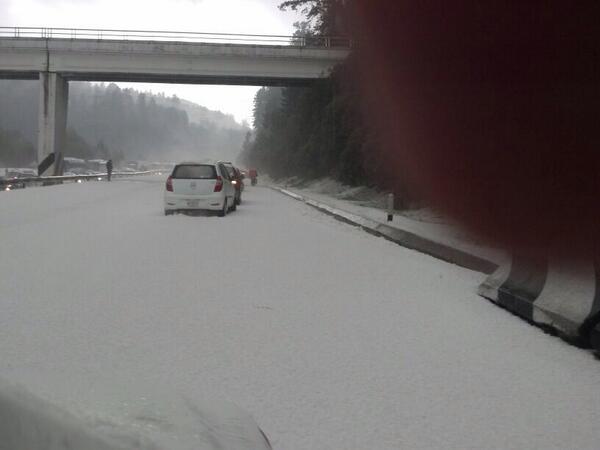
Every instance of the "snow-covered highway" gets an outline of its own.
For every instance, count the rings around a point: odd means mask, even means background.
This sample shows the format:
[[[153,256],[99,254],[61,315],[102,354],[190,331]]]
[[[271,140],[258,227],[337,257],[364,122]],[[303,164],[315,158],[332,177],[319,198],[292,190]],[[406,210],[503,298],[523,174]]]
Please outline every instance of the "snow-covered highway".
[[[411,251],[337,221],[301,203],[263,187],[245,189],[243,205],[226,217],[163,216],[162,203],[163,178],[141,177],[136,179],[35,188],[0,193],[0,378],[18,382],[36,395],[101,424],[116,424],[150,436],[158,442],[176,442],[193,449],[193,436],[172,436],[167,402],[201,401],[207,394],[231,401],[250,412],[270,438],[275,449],[598,449],[600,438],[600,363],[589,354],[547,335],[475,295],[483,276]],[[144,413],[131,413],[128,397],[134,391]]]

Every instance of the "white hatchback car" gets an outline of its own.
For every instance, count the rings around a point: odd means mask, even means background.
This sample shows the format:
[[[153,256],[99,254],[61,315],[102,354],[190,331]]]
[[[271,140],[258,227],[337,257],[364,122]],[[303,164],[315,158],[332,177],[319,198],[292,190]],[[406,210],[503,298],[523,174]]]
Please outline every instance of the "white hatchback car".
[[[229,210],[235,211],[236,207],[235,200],[235,188],[227,170],[222,163],[208,163],[187,162],[176,165],[166,182],[164,197],[164,207],[165,215],[169,215],[179,211],[218,211],[219,216],[224,217]]]

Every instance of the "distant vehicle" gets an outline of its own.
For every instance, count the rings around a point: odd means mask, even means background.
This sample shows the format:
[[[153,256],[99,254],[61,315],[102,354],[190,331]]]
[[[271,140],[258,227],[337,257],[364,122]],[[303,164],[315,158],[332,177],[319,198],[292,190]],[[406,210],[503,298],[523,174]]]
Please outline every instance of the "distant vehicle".
[[[12,180],[9,182],[0,184],[0,190],[9,191],[17,189],[22,189],[26,187],[25,183],[19,181],[15,179],[16,180]]]
[[[36,177],[38,172],[34,169],[26,168],[8,168],[10,169],[6,169],[6,173],[5,177],[10,179],[15,178],[23,178]]]
[[[244,189],[244,185],[243,181],[244,177],[241,173],[239,169],[235,167],[232,163],[228,162],[223,162],[235,187],[236,192],[235,203],[236,205],[240,205],[242,201],[242,193]]]
[[[70,174],[71,175],[86,175],[90,174],[90,170],[85,168],[79,167],[73,167],[69,170],[64,169],[66,170],[62,174],[66,176]]]
[[[106,164],[107,160],[103,159],[93,159],[91,160],[87,160],[86,163],[87,168],[92,171],[96,173],[105,173],[106,171]]]
[[[249,172],[249,176],[251,179],[251,185],[254,186],[257,184],[257,178],[258,174],[256,169],[249,169],[248,174]]]
[[[147,164],[146,166],[148,170],[163,172],[170,172],[173,168],[174,164],[166,162],[152,162]]]
[[[37,175],[33,169],[24,169],[4,168],[0,168],[0,179],[2,182],[0,185],[0,190],[7,191],[24,188],[26,187],[25,183],[19,180],[20,178],[33,177]],[[34,174],[28,173],[30,170],[34,172]]]
[[[228,211],[235,211],[236,207],[235,199],[236,191],[228,171],[223,163],[208,163],[186,162],[176,165],[166,182],[164,197],[164,209],[165,215],[170,215],[176,212],[191,211],[217,211],[219,216],[224,217]]]
[[[63,175],[69,172],[76,174],[82,174],[87,168],[87,162],[83,159],[71,157],[63,157]]]

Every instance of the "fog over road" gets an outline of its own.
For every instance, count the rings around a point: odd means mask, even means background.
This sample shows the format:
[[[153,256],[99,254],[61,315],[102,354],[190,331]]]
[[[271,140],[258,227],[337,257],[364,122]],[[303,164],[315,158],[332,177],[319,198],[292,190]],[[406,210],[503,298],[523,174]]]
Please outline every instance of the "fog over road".
[[[483,276],[369,235],[265,187],[246,188],[242,206],[226,217],[163,216],[162,203],[163,177],[142,177],[111,182],[91,182],[0,193],[0,377],[21,383],[34,393],[85,417],[128,428],[162,442],[177,442],[192,447],[194,436],[172,436],[166,398],[175,403],[201,402],[206,394],[230,400],[251,413],[278,449],[595,449],[600,437],[600,365],[591,355],[545,334],[475,295]],[[138,402],[124,399],[134,391]]]

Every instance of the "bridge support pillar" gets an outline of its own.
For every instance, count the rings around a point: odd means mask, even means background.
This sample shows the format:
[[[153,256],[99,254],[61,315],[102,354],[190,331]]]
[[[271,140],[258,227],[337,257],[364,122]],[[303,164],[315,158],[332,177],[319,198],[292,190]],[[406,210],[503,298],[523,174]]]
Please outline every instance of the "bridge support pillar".
[[[41,72],[39,76],[40,84],[40,92],[38,114],[39,120],[38,127],[38,148],[37,155],[39,176],[61,175],[63,167],[63,153],[66,140],[66,133],[68,98],[68,82],[57,73]]]

